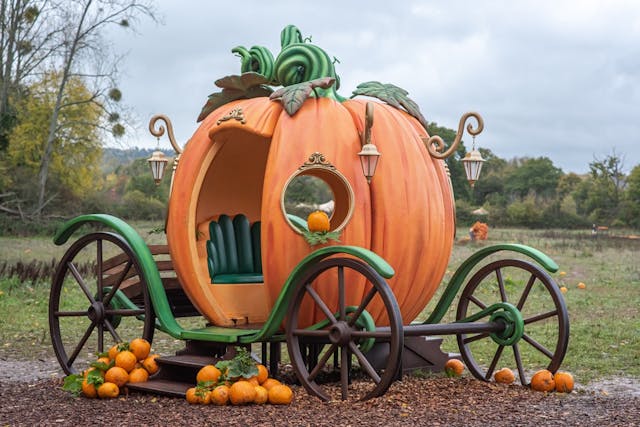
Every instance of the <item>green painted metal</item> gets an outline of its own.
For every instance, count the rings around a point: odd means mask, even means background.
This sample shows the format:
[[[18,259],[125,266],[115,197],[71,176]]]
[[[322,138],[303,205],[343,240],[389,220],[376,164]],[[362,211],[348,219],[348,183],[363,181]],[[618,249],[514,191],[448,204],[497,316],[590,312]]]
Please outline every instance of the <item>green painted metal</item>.
[[[481,260],[499,251],[507,251],[516,252],[530,257],[545,268],[548,271],[552,273],[558,271],[559,267],[551,258],[542,252],[534,248],[525,245],[517,244],[499,244],[480,249],[462,263],[462,264],[456,271],[449,282],[444,292],[430,316],[423,323],[428,324],[439,323],[445,315],[469,273]]]
[[[68,221],[59,229],[54,237],[54,244],[59,245],[64,244],[78,228],[87,223],[99,223],[112,229],[122,236],[129,245],[138,259],[145,279],[147,283],[156,316],[161,329],[175,338],[181,338],[184,329],[177,323],[171,311],[156,264],[150,251],[141,236],[129,225],[119,218],[105,214],[89,214],[79,216]]]
[[[491,332],[490,336],[497,344],[505,346],[511,346],[518,342],[522,337],[524,333],[524,321],[521,313],[516,307],[509,303],[503,302],[493,304],[486,308],[464,319],[460,320],[454,323],[463,323],[474,322],[488,316],[490,322],[501,321],[506,325],[506,329],[499,334]]]
[[[263,341],[267,340],[278,332],[283,321],[296,284],[298,280],[304,273],[307,268],[317,262],[330,256],[342,254],[349,255],[356,257],[367,263],[372,267],[384,278],[391,278],[395,273],[392,267],[381,257],[375,253],[362,247],[339,245],[321,248],[313,252],[306,257],[294,268],[283,286],[267,320],[260,331],[252,335],[238,337],[241,343],[249,343]]]
[[[99,223],[112,229],[123,237],[131,247],[140,264],[148,286],[156,317],[156,327],[177,339],[188,339],[229,343],[251,343],[261,341],[276,341],[284,339],[278,333],[288,307],[288,303],[298,279],[310,265],[330,256],[341,254],[354,256],[368,263],[384,278],[391,278],[395,273],[392,267],[380,256],[364,248],[352,246],[330,246],[319,249],[308,255],[294,268],[284,285],[267,321],[261,329],[243,329],[212,326],[200,329],[186,330],[177,323],[172,313],[154,260],[145,242],[132,227],[119,218],[104,214],[90,214],[77,217],[67,222],[59,229],[54,238],[54,244],[63,245],[79,227],[88,223]],[[119,302],[131,308],[137,308],[126,296],[115,294]]]

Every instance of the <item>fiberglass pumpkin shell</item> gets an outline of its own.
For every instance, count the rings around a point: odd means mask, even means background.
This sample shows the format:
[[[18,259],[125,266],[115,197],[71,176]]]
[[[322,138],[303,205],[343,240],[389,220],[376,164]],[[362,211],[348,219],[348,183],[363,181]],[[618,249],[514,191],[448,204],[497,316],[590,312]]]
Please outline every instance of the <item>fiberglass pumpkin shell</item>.
[[[202,314],[217,325],[230,324],[224,305],[230,303],[213,294],[203,258],[202,245],[192,231],[209,216],[224,213],[244,213],[253,221],[262,220],[261,248],[265,290],[263,304],[257,311],[270,310],[289,274],[301,259],[313,250],[300,235],[291,228],[279,206],[283,187],[291,175],[315,152],[320,152],[346,177],[355,194],[353,216],[340,235],[340,243],[369,248],[387,260],[396,271],[396,276],[389,280],[405,321],[413,320],[427,304],[444,275],[453,242],[453,199],[442,161],[430,158],[419,136],[426,133],[414,119],[405,113],[383,104],[376,104],[372,139],[383,156],[371,184],[367,184],[362,172],[357,154],[361,147],[359,133],[363,130],[365,102],[357,99],[341,103],[327,98],[309,99],[294,116],[290,116],[276,103],[265,97],[229,103],[210,114],[193,136],[182,154],[174,179],[174,187],[169,208],[167,235],[174,266],[186,292]],[[353,277],[347,294],[348,304],[356,304],[362,299],[365,289],[359,278]],[[318,286],[318,291],[327,302],[336,302],[336,286]],[[242,108],[245,124],[238,120],[218,121],[232,110]],[[380,303],[372,309],[372,315],[378,324],[384,324],[387,318]],[[312,324],[322,317],[309,310],[305,323]],[[262,148],[255,153],[247,148]]]

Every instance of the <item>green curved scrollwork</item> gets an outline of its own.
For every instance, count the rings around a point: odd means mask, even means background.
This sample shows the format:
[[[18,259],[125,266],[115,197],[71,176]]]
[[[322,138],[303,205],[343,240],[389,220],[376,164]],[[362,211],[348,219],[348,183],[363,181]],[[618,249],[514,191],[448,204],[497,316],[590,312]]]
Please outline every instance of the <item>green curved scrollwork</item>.
[[[303,43],[304,40],[300,31],[295,25],[287,25],[281,32],[281,49],[284,49],[285,47],[295,43]]]
[[[317,46],[309,43],[305,43],[298,28],[290,24],[281,31],[281,43],[282,49],[275,62],[275,76],[277,81],[284,86],[290,86],[326,77],[333,78],[337,81],[339,81],[333,65],[333,61],[325,51]],[[335,87],[313,91],[319,96],[324,96],[333,98],[341,101],[345,99],[336,94],[339,85],[335,83]]]
[[[239,55],[241,59],[241,69],[242,73],[249,72],[254,72],[263,76],[269,81],[274,83],[274,58],[271,52],[267,48],[260,46],[254,46],[248,50],[242,46],[238,46],[232,49],[232,53],[235,53]]]

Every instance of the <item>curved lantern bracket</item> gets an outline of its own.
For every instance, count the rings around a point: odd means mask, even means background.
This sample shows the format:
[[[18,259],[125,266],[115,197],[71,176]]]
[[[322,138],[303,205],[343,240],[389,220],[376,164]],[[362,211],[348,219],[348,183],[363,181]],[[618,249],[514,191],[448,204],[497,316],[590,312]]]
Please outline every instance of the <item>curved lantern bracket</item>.
[[[157,138],[159,147],[160,137],[164,135],[166,130],[170,142],[177,155],[174,161],[173,168],[174,173],[177,166],[178,158],[182,152],[182,148],[176,142],[171,121],[166,115],[160,114],[154,116],[150,119],[149,126],[149,130],[151,134]],[[164,175],[165,170],[169,160],[163,152],[158,149],[153,153],[151,157],[147,160],[151,168],[152,174],[156,185],[159,185]],[[163,121],[165,125],[160,125],[156,128],[157,121]]]
[[[478,179],[481,171],[484,160],[479,151],[475,149],[475,136],[481,133],[484,128],[484,122],[481,116],[475,112],[466,112],[460,119],[457,133],[453,142],[449,148],[445,150],[445,144],[441,136],[435,135],[428,137],[422,137],[423,142],[429,153],[433,157],[439,159],[445,159],[453,154],[457,149],[463,136],[465,123],[471,118],[475,119],[478,126],[474,128],[470,122],[466,127],[468,133],[473,136],[473,142],[472,151],[468,153],[462,161],[464,165],[467,179],[472,187]]]

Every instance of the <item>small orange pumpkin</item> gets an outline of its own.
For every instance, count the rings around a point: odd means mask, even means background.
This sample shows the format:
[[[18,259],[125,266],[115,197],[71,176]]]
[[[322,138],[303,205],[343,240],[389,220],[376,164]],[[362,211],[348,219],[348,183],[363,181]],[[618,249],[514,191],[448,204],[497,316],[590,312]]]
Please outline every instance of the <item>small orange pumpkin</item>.
[[[549,370],[544,369],[539,371],[534,374],[531,380],[531,387],[533,390],[547,392],[553,391],[555,388],[555,383],[553,374]]]
[[[445,371],[448,377],[457,377],[461,376],[464,370],[464,364],[460,360],[456,359],[449,359],[445,365]]]
[[[554,377],[555,383],[555,388],[557,392],[569,393],[573,390],[574,384],[574,380],[572,374],[565,372],[557,372]]]
[[[309,214],[307,221],[308,228],[310,232],[328,232],[330,229],[330,221],[327,213],[323,211],[318,210]]]
[[[229,392],[229,396],[230,400],[233,405],[240,405],[253,403],[256,396],[255,386],[247,381],[241,380],[234,383],[230,388]]]
[[[515,376],[512,370],[506,367],[499,370],[494,374],[494,378],[497,383],[506,384],[510,384],[514,382],[515,380]]]

